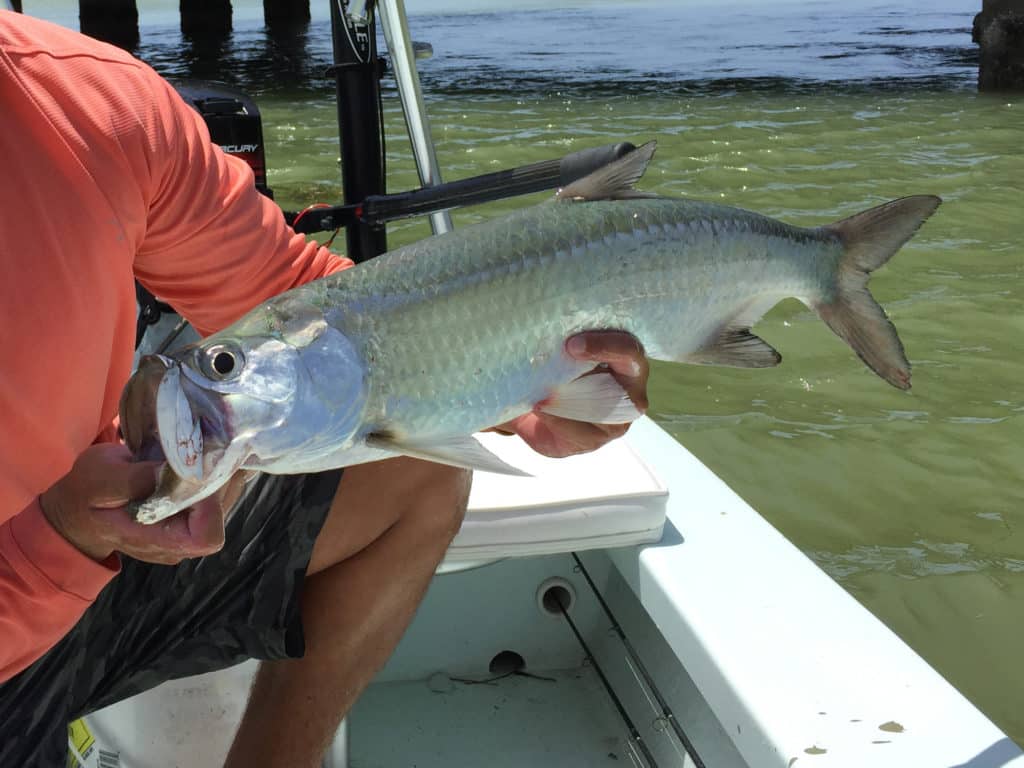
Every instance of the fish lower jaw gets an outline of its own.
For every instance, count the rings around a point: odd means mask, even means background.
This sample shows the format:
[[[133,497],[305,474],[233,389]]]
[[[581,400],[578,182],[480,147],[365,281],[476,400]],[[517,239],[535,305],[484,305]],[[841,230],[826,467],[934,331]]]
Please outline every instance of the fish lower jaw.
[[[152,525],[177,513],[180,508],[178,504],[165,497],[153,498],[129,505],[128,510],[134,517],[137,522],[147,525]]]
[[[161,465],[157,485],[152,495],[145,499],[130,503],[126,508],[138,523],[150,525],[172,516],[212,493],[221,484],[211,484],[205,481],[179,477],[170,464],[166,462]]]

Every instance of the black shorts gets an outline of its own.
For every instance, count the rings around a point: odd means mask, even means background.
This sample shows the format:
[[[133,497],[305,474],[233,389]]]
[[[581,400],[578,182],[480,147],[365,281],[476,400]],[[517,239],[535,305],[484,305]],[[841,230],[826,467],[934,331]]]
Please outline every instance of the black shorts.
[[[225,547],[215,555],[185,561],[177,566],[153,565],[122,557],[122,569],[64,638],[34,664],[0,686],[0,766],[62,768],[67,758],[67,723],[83,715],[173,679],[222,669],[252,658],[268,660],[299,657],[305,652],[299,603],[305,572],[317,537],[326,518],[342,471],[312,475],[282,476],[261,475],[249,483],[228,519]]]

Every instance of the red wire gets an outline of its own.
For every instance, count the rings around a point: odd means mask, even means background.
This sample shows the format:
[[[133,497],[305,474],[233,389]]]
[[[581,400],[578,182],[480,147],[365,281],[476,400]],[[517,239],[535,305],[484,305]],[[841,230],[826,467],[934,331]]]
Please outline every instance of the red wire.
[[[337,228],[328,240],[324,243],[324,247],[329,249],[333,243],[340,231],[340,228]]]
[[[302,217],[312,210],[319,208],[327,208],[331,207],[330,204],[324,203],[315,203],[306,207],[298,214],[296,216],[291,225],[294,228],[296,224],[300,221]],[[330,248],[339,232],[341,231],[338,227],[324,245],[325,248]]]
[[[331,207],[330,204],[324,203],[314,203],[303,209],[295,218],[292,222],[293,229],[297,223],[310,211],[319,208],[327,208]]]

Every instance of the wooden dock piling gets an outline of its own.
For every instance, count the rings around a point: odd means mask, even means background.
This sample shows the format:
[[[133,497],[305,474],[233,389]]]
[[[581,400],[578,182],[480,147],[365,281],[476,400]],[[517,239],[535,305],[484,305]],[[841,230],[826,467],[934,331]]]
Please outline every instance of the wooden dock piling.
[[[270,27],[284,28],[306,24],[311,20],[309,0],[263,0],[265,24]]]
[[[232,6],[230,0],[180,0],[179,8],[181,16],[181,27],[183,34],[193,38],[223,38],[230,33],[232,26]]]
[[[978,88],[983,91],[1024,91],[1024,0],[983,0],[982,11],[974,18],[972,38],[980,47]]]
[[[113,44],[130,51],[134,50],[139,43],[138,12],[135,0],[80,0],[79,7],[80,30],[87,35]]]

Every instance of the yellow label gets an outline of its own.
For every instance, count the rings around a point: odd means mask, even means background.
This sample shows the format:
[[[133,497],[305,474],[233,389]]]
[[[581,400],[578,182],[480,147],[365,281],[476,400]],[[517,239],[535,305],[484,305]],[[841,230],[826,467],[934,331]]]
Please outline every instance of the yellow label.
[[[95,742],[95,738],[91,732],[83,719],[79,719],[69,724],[68,728],[69,736],[69,743],[74,749],[73,753],[69,748],[68,763],[69,768],[78,768],[81,764],[74,753],[76,752],[84,758],[91,749]]]

